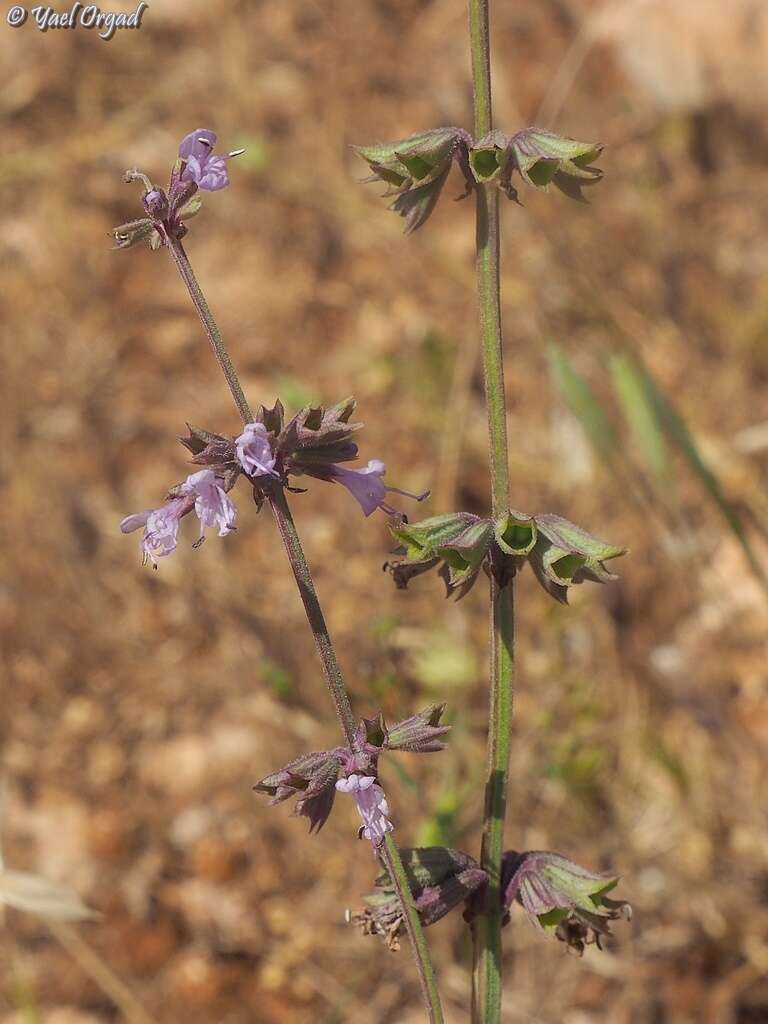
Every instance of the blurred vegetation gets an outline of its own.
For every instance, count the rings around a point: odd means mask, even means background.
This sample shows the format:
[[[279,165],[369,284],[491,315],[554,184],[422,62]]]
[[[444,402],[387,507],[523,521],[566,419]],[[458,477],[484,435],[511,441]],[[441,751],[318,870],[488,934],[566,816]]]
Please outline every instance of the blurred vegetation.
[[[319,836],[250,792],[253,782],[300,752],[338,742],[315,654],[274,528],[238,488],[239,531],[193,551],[191,533],[157,573],[140,567],[136,542],[116,529],[123,514],[155,504],[189,470],[176,438],[187,421],[233,433],[238,421],[174,269],[164,253],[109,251],[108,229],[139,214],[139,194],[120,179],[134,165],[162,182],[186,131],[211,125],[226,149],[244,144],[229,190],[207,198],[185,244],[253,402],[359,399],[362,458],[384,458],[392,484],[434,492],[423,513],[487,509],[486,429],[477,357],[471,201],[441,204],[425,229],[406,241],[348,147],[443,124],[469,124],[471,101],[464,4],[458,0],[299,0],[281,5],[161,0],[146,10],[141,29],[102,43],[92,32],[3,28],[0,283],[4,304],[0,405],[3,530],[0,624],[2,656],[2,844],[7,863],[73,888],[104,917],[57,936],[37,919],[8,909],[0,939],[0,1024],[90,1024],[147,1019],[161,1023],[420,1022],[418,985],[406,953],[392,955],[343,924],[377,874],[370,852],[355,843],[355,809],[340,804]],[[768,131],[768,11],[751,2],[550,0],[493,5],[496,122],[508,131],[534,122],[605,143],[605,178],[586,207],[530,191],[503,209],[503,285],[514,506],[564,514],[598,535],[629,546],[618,585],[578,588],[569,610],[554,606],[525,572],[519,582],[518,682],[508,846],[558,850],[593,869],[616,868],[636,916],[607,953],[574,960],[516,916],[506,934],[506,1020],[543,1024],[754,1024],[768,1016],[768,878],[766,609],[768,421]],[[484,777],[486,604],[481,586],[457,605],[429,575],[397,593],[381,567],[391,547],[383,517],[364,521],[344,489],[315,485],[292,502],[359,713],[398,716],[445,698],[454,729],[448,751],[430,758],[393,757],[382,767],[401,843],[445,841],[477,853]],[[429,931],[451,1022],[467,1019],[469,943],[458,914]]]

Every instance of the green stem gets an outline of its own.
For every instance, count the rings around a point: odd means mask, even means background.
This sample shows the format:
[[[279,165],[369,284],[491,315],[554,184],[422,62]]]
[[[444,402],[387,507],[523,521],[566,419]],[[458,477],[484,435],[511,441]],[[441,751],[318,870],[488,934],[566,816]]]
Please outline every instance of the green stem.
[[[508,784],[514,673],[514,600],[512,579],[491,579],[490,621],[491,629],[490,692],[487,763],[481,866],[490,876],[483,907],[474,924],[473,1021],[477,1024],[497,1024],[501,1015],[502,965],[500,878]],[[509,482],[499,276],[499,192],[493,184],[476,188],[476,268],[490,453],[492,508],[496,517],[509,507]],[[474,124],[476,140],[492,130],[489,24],[489,0],[469,0],[470,41],[474,95]]]
[[[396,844],[391,833],[387,833],[380,854],[397,892],[404,914],[404,921],[417,961],[422,992],[431,1024],[443,1024],[443,1015],[437,982],[423,931],[413,899],[405,869]]]
[[[278,488],[267,498],[282,539],[317,647],[332,700],[348,746],[354,749],[356,726],[345,684],[314,585],[309,567],[283,489]],[[424,998],[430,1024],[442,1024],[443,1018],[439,994],[429,952],[397,846],[388,833],[380,853],[399,895]],[[167,235],[167,245],[194,304],[244,423],[253,422],[253,416],[218,328],[180,241]]]
[[[490,709],[481,865],[489,877],[483,909],[473,924],[474,967],[473,980],[473,1021],[477,1024],[494,1024],[500,1020],[502,993],[502,943],[501,938],[502,916],[500,878],[501,863],[504,847],[504,831],[507,797],[512,713],[513,709],[514,651],[514,594],[512,580],[504,586],[491,579],[491,638]]]

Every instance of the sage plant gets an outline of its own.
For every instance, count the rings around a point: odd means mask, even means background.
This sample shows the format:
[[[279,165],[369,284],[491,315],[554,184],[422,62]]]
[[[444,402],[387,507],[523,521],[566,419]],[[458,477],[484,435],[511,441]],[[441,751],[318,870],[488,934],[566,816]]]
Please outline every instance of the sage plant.
[[[359,454],[354,398],[321,407],[305,407],[288,418],[281,402],[251,408],[182,243],[204,193],[229,186],[229,161],[241,151],[215,155],[216,135],[209,129],[194,130],[183,139],[165,191],[138,170],[126,171],[126,180],[142,183],[144,216],[113,229],[116,249],[143,242],[169,252],[197,312],[244,425],[236,438],[195,425],[181,439],[196,470],[168,490],[157,507],[128,515],[120,525],[124,533],[140,530],[141,560],[156,569],[178,546],[183,519],[193,513],[200,525],[193,547],[202,544],[210,527],[224,539],[236,528],[235,486],[251,494],[257,513],[266,505],[274,518],[302,601],[341,730],[341,743],[332,749],[300,752],[287,764],[265,775],[254,787],[274,804],[295,798],[294,814],[308,818],[310,833],[322,829],[339,793],[351,796],[361,817],[358,834],[383,867],[364,909],[348,917],[365,935],[381,936],[393,951],[407,933],[430,1022],[443,1022],[439,992],[423,929],[459,907],[472,930],[474,953],[472,1020],[489,1024],[500,1020],[502,984],[502,930],[517,903],[542,932],[552,934],[577,953],[609,936],[609,921],[629,914],[629,904],[607,896],[619,882],[616,875],[591,873],[557,852],[504,850],[514,659],[514,582],[526,562],[549,595],[565,604],[570,586],[616,579],[604,564],[625,552],[554,513],[521,513],[510,506],[499,279],[499,194],[518,201],[515,174],[525,184],[544,189],[551,183],[575,200],[601,176],[594,163],[602,148],[531,127],[509,135],[492,127],[487,0],[469,0],[475,118],[474,135],[456,126],[430,129],[392,143],[355,147],[376,180],[384,182],[408,234],[424,224],[436,205],[454,161],[464,176],[464,198],[474,194],[476,206],[477,281],[490,447],[491,506],[486,517],[457,510],[412,523],[398,507],[402,499],[419,502],[429,493],[412,494],[384,482],[385,463],[374,457],[363,468],[349,465]],[[397,587],[406,588],[413,578],[436,568],[449,593],[462,598],[482,575],[488,580],[491,631],[488,748],[482,843],[478,859],[464,851],[441,847],[397,848],[395,822],[379,771],[379,760],[391,750],[423,754],[444,751],[449,728],[441,723],[445,705],[439,702],[389,725],[381,713],[356,719],[290,508],[289,495],[303,495],[315,481],[342,485],[357,502],[364,515],[385,514],[398,549],[387,565]]]

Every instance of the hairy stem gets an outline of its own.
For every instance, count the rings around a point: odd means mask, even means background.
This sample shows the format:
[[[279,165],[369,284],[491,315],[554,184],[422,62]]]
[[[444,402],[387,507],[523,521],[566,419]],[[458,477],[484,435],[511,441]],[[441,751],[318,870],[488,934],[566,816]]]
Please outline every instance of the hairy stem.
[[[167,247],[186,286],[214,351],[218,363],[223,373],[244,425],[253,421],[253,416],[233,365],[218,328],[205,298],[195,276],[181,241],[170,235],[166,235]]]
[[[355,722],[346,688],[334,648],[315,589],[310,570],[283,489],[279,488],[270,495],[268,501],[282,539],[317,647],[332,700],[348,746],[353,747],[355,743]],[[418,972],[428,1017],[431,1024],[443,1024],[443,1015],[433,967],[421,924],[415,908],[398,848],[388,833],[381,854],[398,893]],[[200,318],[244,423],[253,422],[253,416],[222,338],[206,300],[195,277],[187,256],[179,240],[167,236],[167,245]]]
[[[413,948],[416,953],[423,996],[431,1024],[443,1024],[443,1015],[436,978],[417,911],[414,902],[403,863],[391,832],[388,832],[379,852],[399,897],[403,911],[406,928]]]
[[[320,658],[335,710],[349,746],[354,744],[355,721],[333,645],[314,586],[310,571],[283,489],[276,488],[268,500],[295,578]]]
[[[483,907],[474,924],[473,1021],[477,1024],[497,1024],[501,1017],[502,965],[500,878],[508,784],[514,669],[514,603],[512,578],[503,582],[491,579],[490,621],[491,633],[489,730],[481,866],[490,876]],[[499,192],[493,184],[476,188],[476,265],[490,457],[492,506],[494,517],[504,512],[509,506],[509,482],[499,276]],[[492,120],[488,0],[469,0],[470,45],[472,62],[475,137],[479,139],[492,129]]]

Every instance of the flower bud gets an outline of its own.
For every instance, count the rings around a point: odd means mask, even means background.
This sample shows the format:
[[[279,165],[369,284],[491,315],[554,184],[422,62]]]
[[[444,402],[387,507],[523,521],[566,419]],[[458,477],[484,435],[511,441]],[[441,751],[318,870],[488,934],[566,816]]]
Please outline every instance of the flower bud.
[[[162,221],[167,217],[169,210],[168,198],[163,190],[155,187],[145,193],[143,197],[143,202],[144,208],[148,216],[156,221]]]
[[[439,920],[487,882],[487,875],[472,857],[460,851],[441,847],[405,848],[400,851],[410,890],[422,925],[426,927]],[[388,947],[393,951],[399,949],[399,939],[405,930],[400,901],[388,873],[384,872],[376,881],[376,891],[365,897],[366,908],[362,911],[348,916],[348,920],[361,928],[364,935],[380,935],[386,938]]]
[[[602,939],[611,933],[607,922],[620,918],[631,919],[631,907],[626,901],[612,900],[605,895],[619,883],[618,875],[592,873],[556,853],[545,851],[532,851],[521,854],[510,850],[503,856],[501,877],[503,905],[509,910],[513,901],[519,902],[536,926],[554,935],[581,955],[586,945],[595,942],[600,949]]]
[[[350,439],[353,433],[362,428],[362,424],[349,422],[357,404],[354,398],[350,397],[329,408],[308,406],[299,411],[280,431],[276,447],[284,455],[287,470],[296,474],[356,458],[358,449]]]
[[[348,752],[343,748],[309,753],[296,758],[283,768],[267,776],[253,787],[257,791],[271,795],[270,806],[281,802],[294,796],[298,796],[294,813],[298,816],[307,816],[310,822],[310,833],[319,831],[325,823],[332,809],[336,793],[336,784],[342,767],[346,762]]]
[[[382,746],[387,749],[420,753],[435,752],[445,749],[446,745],[439,739],[448,733],[451,727],[439,724],[446,706],[444,703],[436,703],[388,728],[384,725]]]

